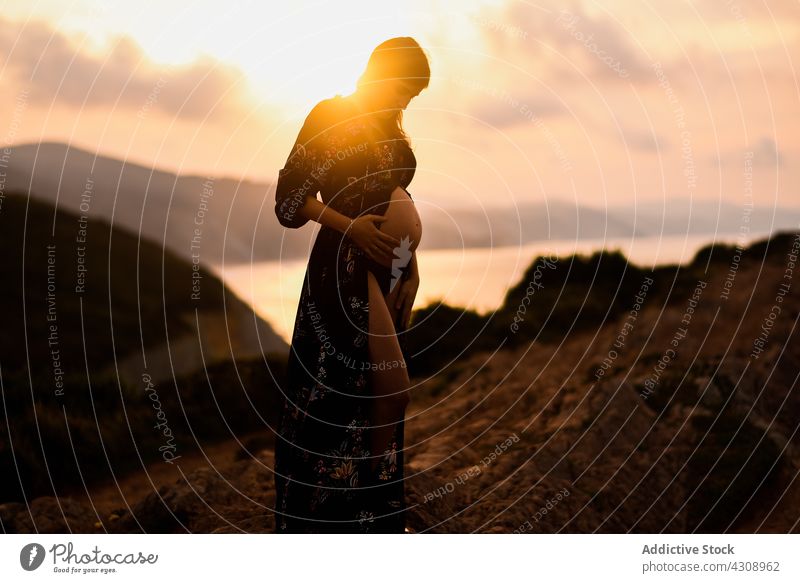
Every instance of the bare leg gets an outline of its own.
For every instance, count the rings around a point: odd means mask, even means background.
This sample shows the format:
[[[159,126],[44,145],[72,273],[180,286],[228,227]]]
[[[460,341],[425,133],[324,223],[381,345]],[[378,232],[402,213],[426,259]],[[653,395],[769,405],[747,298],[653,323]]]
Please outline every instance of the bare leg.
[[[407,370],[396,334],[392,317],[379,285],[372,272],[368,272],[369,304],[369,352],[371,363],[375,368],[370,369],[374,398],[372,404],[370,449],[372,455],[371,468],[377,468],[385,451],[391,447],[391,442],[396,424],[404,418],[406,407],[409,401],[408,391],[410,384]]]
[[[395,307],[395,303],[402,283],[398,281],[394,288],[385,296],[385,300],[388,308],[391,320],[394,324],[395,332],[397,331],[399,326],[398,323],[399,310]]]

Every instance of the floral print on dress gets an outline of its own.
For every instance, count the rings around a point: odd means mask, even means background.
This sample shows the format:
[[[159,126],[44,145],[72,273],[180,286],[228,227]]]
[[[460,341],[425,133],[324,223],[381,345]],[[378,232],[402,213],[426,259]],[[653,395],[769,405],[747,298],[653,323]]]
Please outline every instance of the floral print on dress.
[[[404,532],[405,521],[403,479],[404,420],[395,424],[392,445],[380,458],[377,470],[371,470],[369,446],[369,396],[373,394],[370,373],[361,365],[369,361],[368,346],[369,309],[366,254],[345,234],[321,226],[309,258],[295,321],[275,447],[275,532],[349,532],[353,533]],[[298,212],[307,198],[320,192],[324,203],[351,219],[365,213],[382,214],[395,186],[409,186],[417,162],[406,141],[389,139],[371,129],[345,99],[339,96],[318,103],[307,117],[276,184],[275,214],[285,228],[299,228],[307,222]],[[406,350],[403,334],[400,338],[401,349]]]

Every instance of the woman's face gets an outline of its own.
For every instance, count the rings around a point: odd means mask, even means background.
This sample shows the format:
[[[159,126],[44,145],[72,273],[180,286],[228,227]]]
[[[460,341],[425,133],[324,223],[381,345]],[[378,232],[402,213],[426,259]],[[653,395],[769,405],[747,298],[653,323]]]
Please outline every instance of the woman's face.
[[[395,114],[398,109],[405,109],[408,105],[412,98],[418,94],[417,88],[405,81],[401,80],[392,80],[385,82],[385,86],[378,93],[378,101],[376,110],[385,110],[382,114],[387,116]]]

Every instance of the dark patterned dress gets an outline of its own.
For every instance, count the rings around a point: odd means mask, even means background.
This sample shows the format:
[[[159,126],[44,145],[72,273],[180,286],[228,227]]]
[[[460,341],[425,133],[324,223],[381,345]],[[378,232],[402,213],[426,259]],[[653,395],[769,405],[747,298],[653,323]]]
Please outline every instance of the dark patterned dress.
[[[405,507],[403,473],[404,422],[396,423],[392,447],[386,451],[376,472],[370,471],[369,416],[372,391],[368,344],[369,306],[367,272],[371,269],[385,294],[388,290],[392,271],[373,262],[346,234],[321,226],[307,265],[290,348],[287,379],[275,450],[276,532],[354,533],[405,532]],[[371,126],[348,99],[339,95],[319,102],[308,115],[283,169],[278,174],[275,211],[282,226],[296,229],[308,222],[296,212],[308,198],[320,191],[324,204],[351,218],[364,214],[384,214],[396,185],[407,187],[415,173],[416,159],[406,140],[390,138]],[[403,328],[396,329],[404,356],[408,354]]]

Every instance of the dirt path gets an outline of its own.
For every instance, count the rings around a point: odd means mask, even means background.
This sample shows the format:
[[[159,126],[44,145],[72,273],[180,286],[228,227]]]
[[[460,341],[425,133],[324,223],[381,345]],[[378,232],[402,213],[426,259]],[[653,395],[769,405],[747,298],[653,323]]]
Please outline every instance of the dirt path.
[[[240,442],[244,444],[264,438],[264,430],[243,435],[237,439],[231,439],[182,455],[180,459],[173,464],[162,462],[150,464],[145,471],[130,472],[116,481],[112,480],[89,488],[90,497],[82,490],[69,493],[70,497],[92,503],[100,516],[107,516],[118,510],[127,508],[162,486],[169,486],[182,477],[201,467],[218,467],[228,465],[242,449]]]

